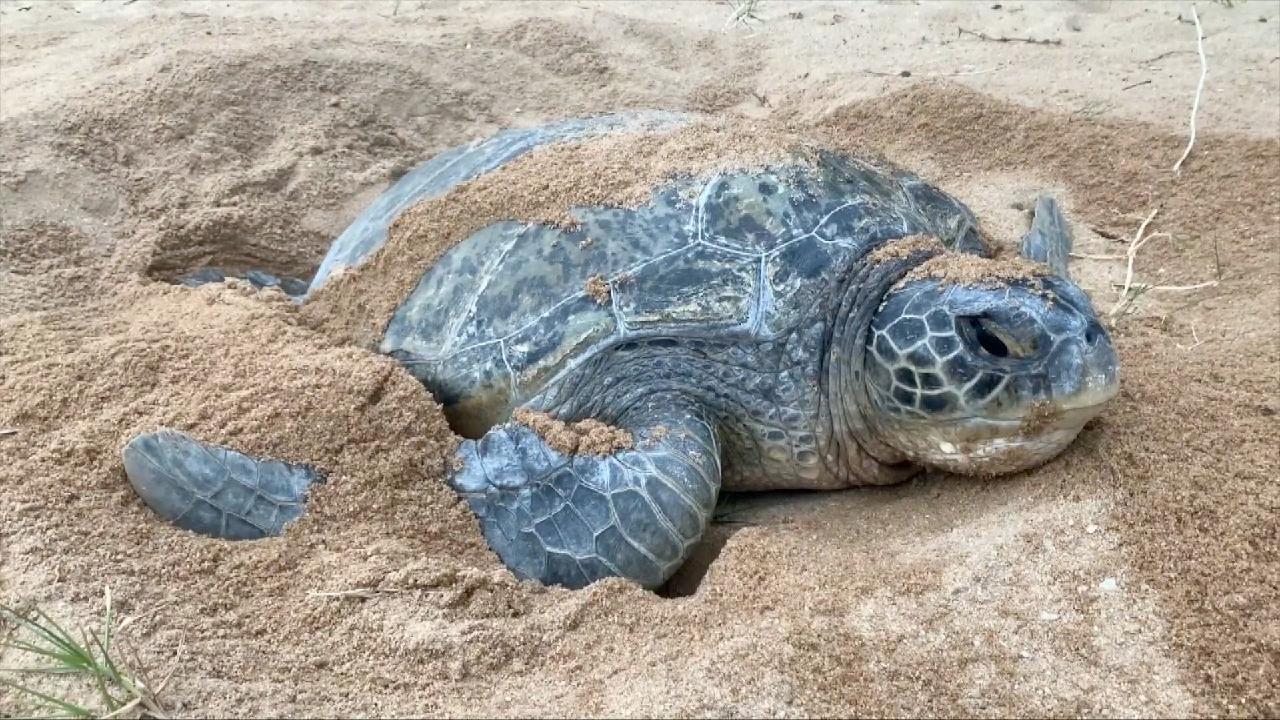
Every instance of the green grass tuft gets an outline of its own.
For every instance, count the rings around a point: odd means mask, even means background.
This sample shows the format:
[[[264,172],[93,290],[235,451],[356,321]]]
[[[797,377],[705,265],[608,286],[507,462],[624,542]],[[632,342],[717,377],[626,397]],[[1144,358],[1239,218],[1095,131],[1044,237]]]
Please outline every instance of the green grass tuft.
[[[66,630],[45,612],[37,608],[24,613],[0,605],[0,620],[14,628],[0,643],[0,651],[31,657],[38,665],[0,669],[0,688],[7,688],[28,701],[36,711],[50,713],[39,717],[76,718],[115,718],[134,711],[153,717],[164,716],[153,690],[144,682],[139,663],[124,663],[120,649],[112,643],[117,630],[108,588],[105,592],[105,612],[100,631],[80,630],[78,635]],[[79,676],[96,691],[98,703],[88,707],[36,690],[21,679],[35,675]]]

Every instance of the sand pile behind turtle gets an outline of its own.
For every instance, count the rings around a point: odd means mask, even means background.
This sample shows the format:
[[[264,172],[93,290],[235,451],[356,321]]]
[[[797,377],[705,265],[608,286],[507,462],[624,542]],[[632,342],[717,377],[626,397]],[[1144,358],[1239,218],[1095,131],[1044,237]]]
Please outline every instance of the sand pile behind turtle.
[[[371,109],[396,106],[370,71],[401,70],[399,45],[365,47],[371,66],[295,37],[281,46],[315,63],[216,62],[160,88],[131,77],[58,107],[57,125],[28,115],[5,120],[0,259],[0,428],[19,431],[0,438],[0,602],[38,603],[69,624],[92,623],[108,584],[146,663],[175,675],[166,694],[172,710],[192,715],[423,714],[929,714],[933,715],[1275,713],[1279,459],[1276,452],[1280,144],[1206,133],[1179,180],[1168,172],[1185,138],[1149,127],[1027,110],[954,88],[921,88],[840,109],[807,135],[883,152],[970,202],[993,239],[1010,243],[1026,225],[1021,203],[1044,185],[1062,190],[1081,253],[1115,255],[1153,205],[1162,205],[1156,228],[1174,238],[1143,249],[1142,277],[1177,286],[1222,276],[1221,285],[1192,294],[1151,292],[1115,334],[1124,369],[1122,397],[1059,461],[1000,483],[933,477],[900,487],[849,493],[739,499],[726,504],[714,559],[693,596],[669,600],[613,580],[577,593],[517,584],[486,549],[473,520],[440,480],[456,441],[427,393],[392,361],[364,351],[390,298],[343,292],[299,311],[274,292],[253,293],[235,283],[191,290],[145,280],[150,269],[232,251],[260,218],[269,218],[254,255],[293,243],[301,264],[318,262],[323,243],[386,181],[388,168],[467,137],[475,119],[438,114],[411,134]],[[127,487],[118,450],[133,433],[161,425],[328,471],[305,516],[283,539],[235,545],[182,534],[156,520]],[[636,172],[636,156],[598,158],[618,174],[548,164],[493,200],[548,213],[616,178],[656,177],[704,161],[668,156]],[[599,46],[575,46],[572,79],[512,71],[511,96],[534,76],[551,95],[536,112],[544,116],[682,99],[636,83],[624,103],[591,73]],[[503,100],[460,81],[432,78],[431,87],[492,127],[524,117]],[[487,34],[460,34],[450,65],[505,78]],[[1106,309],[1122,265],[1078,260],[1075,271]],[[200,116],[243,92],[279,116]],[[314,169],[273,175],[271,165],[311,142],[321,148]],[[373,167],[359,198],[323,166]],[[380,255],[347,282],[404,282]],[[422,225],[414,262],[430,262],[443,235]],[[260,43],[275,33],[230,20],[222,29]],[[406,71],[391,82],[417,88],[424,78]],[[195,139],[170,139],[157,117]],[[103,128],[135,144],[115,150]]]

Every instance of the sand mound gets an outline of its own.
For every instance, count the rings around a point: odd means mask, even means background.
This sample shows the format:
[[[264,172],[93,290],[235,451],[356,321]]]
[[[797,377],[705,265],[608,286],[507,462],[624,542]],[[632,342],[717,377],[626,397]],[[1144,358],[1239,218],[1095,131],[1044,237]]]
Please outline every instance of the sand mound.
[[[785,49],[784,40],[741,41],[608,11],[540,18],[420,11],[406,0],[396,16],[346,9],[346,27],[249,2],[235,17],[205,5],[119,11],[157,16],[125,34],[91,8],[3,38],[6,103],[0,113],[0,395],[0,442],[0,603],[41,606],[70,623],[92,623],[108,584],[146,664],[174,674],[165,698],[178,715],[661,714],[756,715],[1275,715],[1280,647],[1280,494],[1277,440],[1280,304],[1280,141],[1204,131],[1180,178],[1168,172],[1186,137],[1163,126],[1030,109],[951,85],[923,84],[871,100],[823,95],[833,76],[791,65],[759,78],[771,109],[743,95],[763,66],[748,49]],[[1122,396],[1061,458],[1036,471],[991,483],[936,475],[898,487],[839,493],[729,498],[697,569],[671,600],[613,580],[576,592],[517,583],[486,548],[471,516],[440,479],[457,442],[428,393],[392,361],[365,350],[274,291],[255,292],[236,282],[187,290],[164,281],[203,263],[309,274],[334,234],[390,180],[435,151],[503,126],[575,113],[642,107],[730,107],[861,152],[880,152],[970,202],[991,238],[1009,245],[1026,224],[1022,205],[1044,186],[1060,191],[1082,255],[1114,255],[1153,206],[1162,208],[1153,228],[1171,235],[1143,249],[1140,277],[1163,286],[1222,281],[1198,292],[1150,291],[1114,333],[1123,364]],[[235,545],[187,535],[159,522],[128,488],[118,451],[134,433],[160,427],[327,470],[304,518],[282,539]],[[1114,301],[1121,263],[1077,259],[1074,269],[1104,311]],[[60,61],[95,80],[45,100],[31,88]],[[817,4],[801,13],[831,53],[852,24]],[[359,297],[334,294],[354,316]],[[1,715],[17,700],[0,693]]]

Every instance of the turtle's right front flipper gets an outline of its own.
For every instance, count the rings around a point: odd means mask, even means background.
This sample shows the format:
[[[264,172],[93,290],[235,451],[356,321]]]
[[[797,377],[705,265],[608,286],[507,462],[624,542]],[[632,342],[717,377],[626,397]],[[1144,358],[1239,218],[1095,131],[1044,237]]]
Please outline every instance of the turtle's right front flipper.
[[[676,571],[702,536],[714,508],[720,485],[719,447],[715,430],[696,403],[669,398],[652,398],[646,407],[631,410],[621,423],[636,435],[636,447],[607,456],[565,455],[553,449],[531,428],[512,423],[493,428],[481,440],[465,440],[460,449],[462,464],[450,479],[451,484],[467,499],[491,548],[517,576],[578,589],[604,577],[620,576],[655,589]]]
[[[251,457],[230,449],[205,444],[177,431],[164,430],[135,437],[122,451],[126,473],[133,487],[147,504],[162,517],[185,529],[201,534],[232,540],[257,539],[281,534],[286,525],[302,516],[308,488],[314,483],[324,481],[320,473],[311,467]]]

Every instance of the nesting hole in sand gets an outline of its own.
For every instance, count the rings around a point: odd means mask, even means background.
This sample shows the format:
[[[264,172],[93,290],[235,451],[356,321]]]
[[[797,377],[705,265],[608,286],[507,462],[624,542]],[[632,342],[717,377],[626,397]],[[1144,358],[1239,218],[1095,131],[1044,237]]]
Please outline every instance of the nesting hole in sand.
[[[707,529],[703,538],[693,549],[689,557],[676,573],[663,585],[657,589],[656,594],[667,599],[689,597],[695,594],[712,566],[731,537],[745,525],[737,522],[713,522]]]
[[[153,279],[174,284],[192,286],[221,281],[226,278],[242,278],[258,287],[278,285],[289,295],[301,295],[305,292],[332,240],[324,234],[302,230],[288,237],[277,237],[277,232],[256,232],[237,223],[226,224],[206,223],[164,233],[145,273]]]
[[[304,295],[319,265],[318,257],[314,262],[306,262],[273,253],[268,249],[246,244],[225,253],[221,248],[192,247],[169,253],[159,252],[147,269],[147,275],[155,280],[191,287],[236,278],[246,280],[257,288],[278,287],[289,296],[300,297]]]

